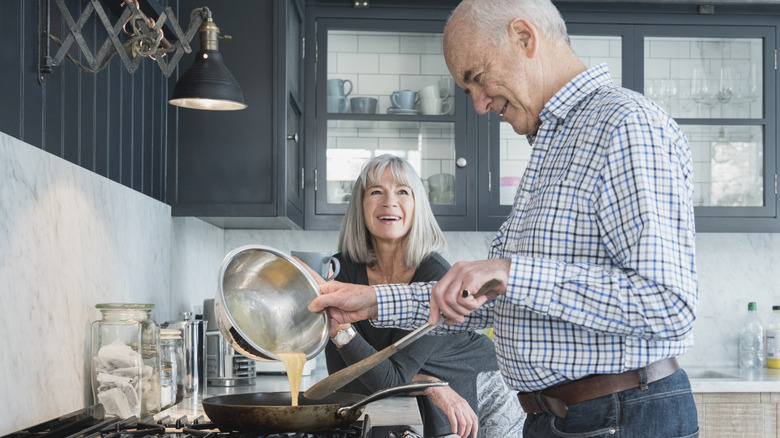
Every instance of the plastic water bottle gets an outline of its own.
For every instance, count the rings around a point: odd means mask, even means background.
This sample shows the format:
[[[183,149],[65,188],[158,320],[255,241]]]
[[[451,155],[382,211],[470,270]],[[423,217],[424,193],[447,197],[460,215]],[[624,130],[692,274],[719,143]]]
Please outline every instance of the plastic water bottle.
[[[755,302],[748,303],[748,313],[742,323],[739,334],[739,365],[741,369],[758,369],[764,367],[764,330],[763,325],[757,313],[757,307]]]
[[[780,368],[780,305],[774,305],[772,313],[766,327],[766,360],[768,368]]]

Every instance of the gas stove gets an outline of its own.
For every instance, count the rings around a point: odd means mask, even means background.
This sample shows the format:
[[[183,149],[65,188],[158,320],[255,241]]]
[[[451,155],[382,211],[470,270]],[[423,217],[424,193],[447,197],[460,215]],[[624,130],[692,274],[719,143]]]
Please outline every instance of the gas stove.
[[[259,435],[230,431],[221,431],[212,423],[204,419],[202,415],[191,418],[186,415],[178,418],[164,417],[156,419],[152,417],[138,419],[134,417],[124,420],[113,417],[106,418],[102,404],[97,404],[10,434],[0,438],[422,438],[409,426],[371,426],[371,419],[366,415],[345,429],[321,431],[308,433],[296,432]]]

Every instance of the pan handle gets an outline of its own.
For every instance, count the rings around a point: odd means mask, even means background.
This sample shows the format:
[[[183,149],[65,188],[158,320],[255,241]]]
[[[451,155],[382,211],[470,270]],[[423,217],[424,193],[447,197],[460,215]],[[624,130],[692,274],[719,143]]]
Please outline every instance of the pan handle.
[[[350,406],[341,407],[337,411],[337,415],[341,417],[347,417],[355,410],[364,406],[372,402],[398,394],[414,392],[437,386],[449,386],[448,382],[443,381],[425,380],[395,386],[383,389],[373,393],[365,398]]]

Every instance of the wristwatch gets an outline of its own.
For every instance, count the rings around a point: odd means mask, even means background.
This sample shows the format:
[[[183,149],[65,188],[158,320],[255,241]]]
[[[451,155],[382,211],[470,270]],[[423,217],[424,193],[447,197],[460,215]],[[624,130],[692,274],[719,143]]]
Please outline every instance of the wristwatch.
[[[334,337],[330,338],[337,347],[341,347],[347,344],[354,338],[357,333],[354,327],[350,326],[347,330],[339,330]]]

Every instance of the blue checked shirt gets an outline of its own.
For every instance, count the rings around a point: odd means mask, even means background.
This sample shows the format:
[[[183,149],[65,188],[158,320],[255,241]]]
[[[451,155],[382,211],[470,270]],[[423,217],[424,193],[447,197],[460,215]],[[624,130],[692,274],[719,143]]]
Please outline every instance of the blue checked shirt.
[[[540,115],[541,125],[535,136],[528,136],[534,151],[520,184],[511,213],[492,242],[489,257],[511,260],[507,292],[467,317],[466,323],[447,329],[460,330],[493,326],[500,369],[507,383],[518,391],[534,391],[591,374],[620,372],[641,367],[663,358],[681,355],[693,345],[692,329],[698,304],[696,275],[692,161],[689,144],[675,122],[646,97],[613,84],[603,64],[580,74],[554,95]],[[376,326],[416,327],[427,321],[431,283],[375,286],[380,310]]]

